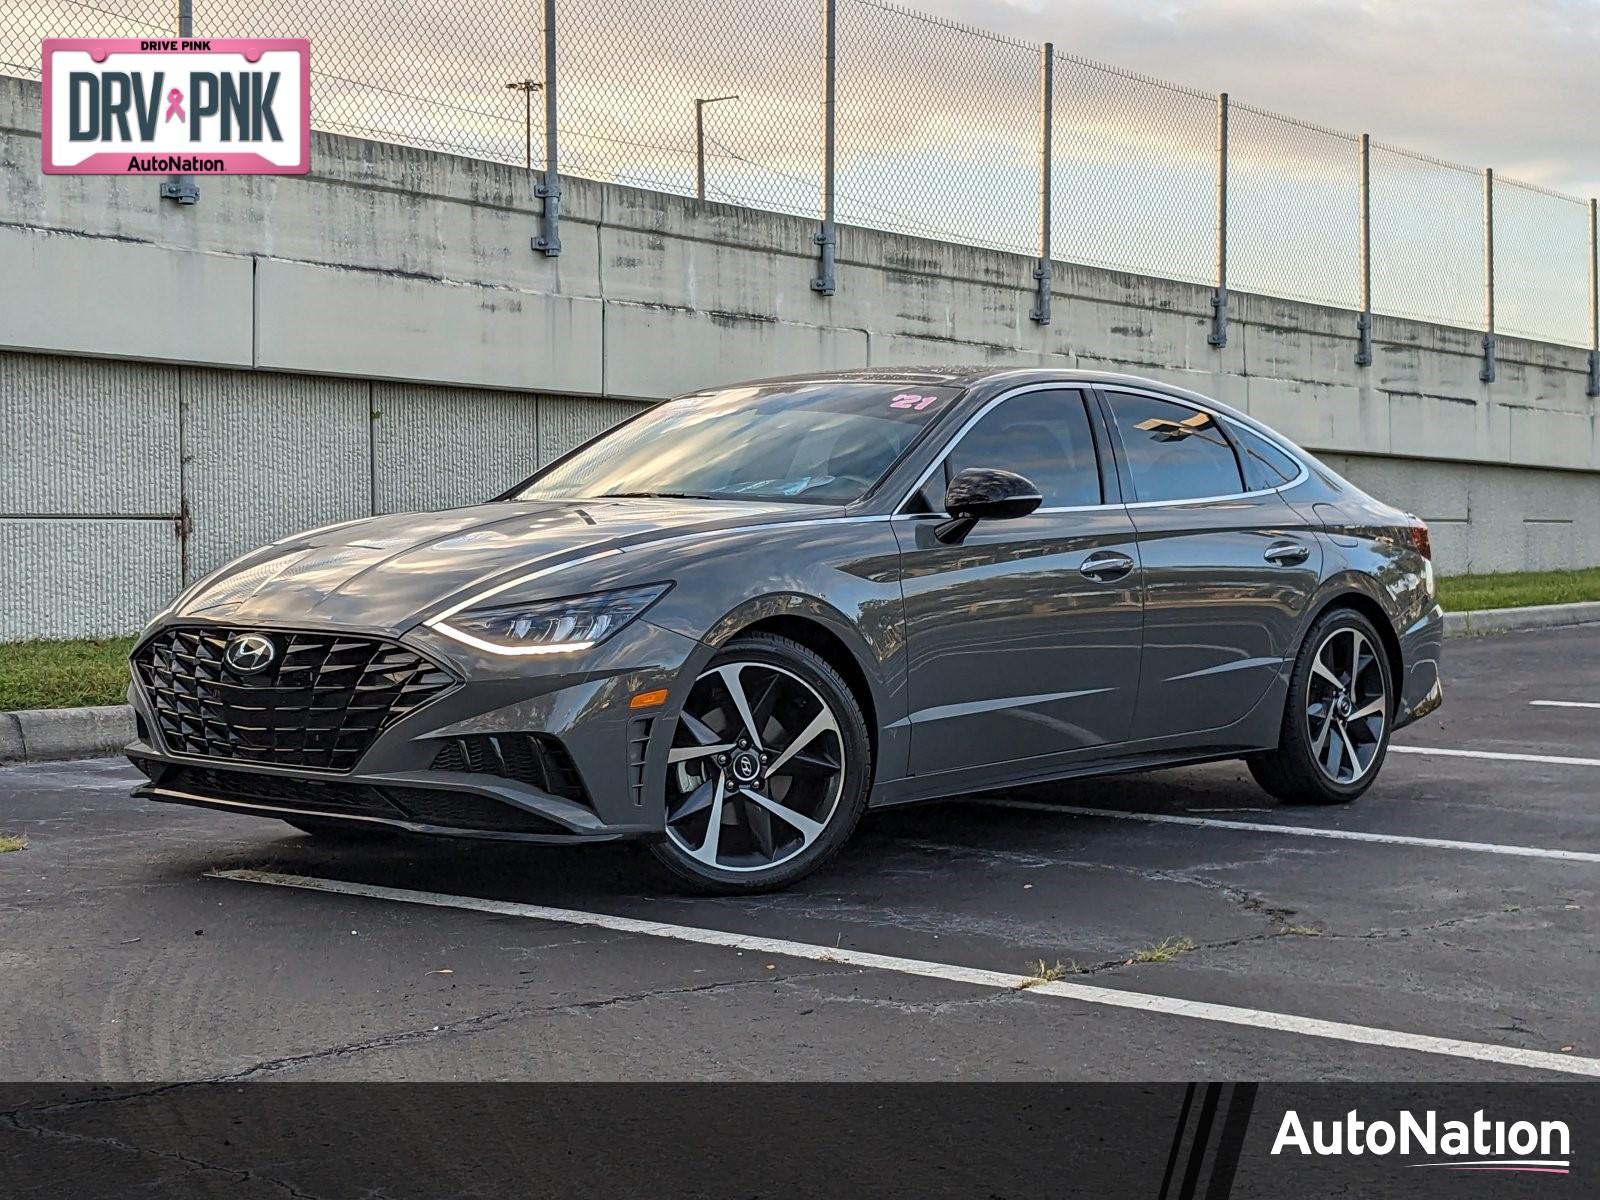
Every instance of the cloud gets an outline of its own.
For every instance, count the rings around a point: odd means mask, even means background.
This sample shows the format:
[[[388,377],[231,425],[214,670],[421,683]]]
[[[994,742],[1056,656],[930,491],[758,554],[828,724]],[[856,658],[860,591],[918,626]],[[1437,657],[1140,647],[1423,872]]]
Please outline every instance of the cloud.
[[[1203,0],[921,0],[920,8],[1030,41],[1054,41],[1058,50],[1121,66],[1337,128],[1371,132],[1376,139],[1585,196],[1600,194],[1600,139],[1594,134],[1594,114],[1600,110],[1600,5],[1590,0]]]

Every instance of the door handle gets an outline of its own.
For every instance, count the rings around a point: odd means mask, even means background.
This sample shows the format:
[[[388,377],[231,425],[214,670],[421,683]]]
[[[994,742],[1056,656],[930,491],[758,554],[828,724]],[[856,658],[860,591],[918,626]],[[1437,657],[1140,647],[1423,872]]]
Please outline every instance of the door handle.
[[[1286,541],[1274,543],[1265,550],[1263,556],[1265,560],[1276,565],[1294,565],[1305,562],[1309,555],[1309,548],[1298,542]]]
[[[1113,552],[1104,552],[1091,555],[1085,559],[1078,569],[1086,578],[1100,582],[1110,582],[1126,576],[1133,568],[1134,562],[1129,556]]]

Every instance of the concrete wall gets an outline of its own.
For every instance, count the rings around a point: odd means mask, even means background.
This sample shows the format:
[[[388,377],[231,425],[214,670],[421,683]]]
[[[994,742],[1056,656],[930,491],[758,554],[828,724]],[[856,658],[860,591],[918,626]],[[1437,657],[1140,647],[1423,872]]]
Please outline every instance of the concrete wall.
[[[181,581],[266,536],[363,512],[438,505],[489,494],[558,447],[614,420],[634,402],[718,382],[812,368],[943,362],[1074,364],[1146,374],[1210,392],[1268,421],[1378,493],[1441,526],[1436,542],[1445,571],[1600,564],[1600,433],[1580,350],[1502,338],[1498,381],[1480,383],[1480,334],[1379,317],[1373,366],[1356,367],[1353,314],[1289,301],[1235,294],[1228,346],[1210,347],[1208,288],[1058,263],[1051,326],[1033,324],[1030,259],[874,231],[842,229],[836,296],[812,293],[814,222],[581,180],[565,180],[560,258],[530,252],[541,206],[520,169],[379,143],[317,135],[311,176],[202,180],[198,206],[158,201],[156,180],[40,175],[37,84],[0,77],[0,349],[0,419],[13,452],[0,454],[0,639],[128,629]],[[172,532],[186,502],[192,531],[181,541]]]

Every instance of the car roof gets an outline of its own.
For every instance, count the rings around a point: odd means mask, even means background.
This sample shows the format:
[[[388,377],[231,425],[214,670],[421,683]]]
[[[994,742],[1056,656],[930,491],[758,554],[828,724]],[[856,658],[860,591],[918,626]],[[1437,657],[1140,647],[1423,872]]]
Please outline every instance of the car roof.
[[[1005,367],[962,365],[926,365],[871,368],[801,373],[748,381],[750,387],[807,382],[843,381],[954,387],[966,389],[1024,385],[1036,383],[1057,383],[1070,386],[1121,385],[1162,393],[1197,403],[1253,426],[1260,426],[1258,422],[1213,397],[1154,379],[1125,373],[1069,368]]]

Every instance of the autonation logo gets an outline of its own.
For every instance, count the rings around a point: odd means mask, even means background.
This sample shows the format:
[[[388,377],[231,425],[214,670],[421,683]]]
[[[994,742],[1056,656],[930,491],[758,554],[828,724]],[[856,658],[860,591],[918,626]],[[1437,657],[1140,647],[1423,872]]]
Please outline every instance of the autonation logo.
[[[1338,1119],[1303,1122],[1299,1113],[1292,1109],[1285,1112],[1271,1151],[1274,1156],[1297,1150],[1303,1156],[1422,1155],[1437,1161],[1404,1164],[1414,1168],[1566,1175],[1570,1170],[1570,1131],[1565,1121],[1506,1121],[1488,1119],[1482,1109],[1473,1113],[1470,1120],[1442,1120],[1433,1109],[1418,1115],[1408,1110],[1399,1111],[1393,1120],[1364,1120],[1355,1108]]]

